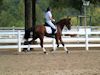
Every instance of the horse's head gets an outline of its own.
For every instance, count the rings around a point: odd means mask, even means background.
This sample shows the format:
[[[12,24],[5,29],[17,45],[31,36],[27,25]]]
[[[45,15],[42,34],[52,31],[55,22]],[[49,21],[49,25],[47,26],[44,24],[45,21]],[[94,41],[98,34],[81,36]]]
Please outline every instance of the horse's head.
[[[69,31],[71,28],[71,18],[65,18],[64,21],[64,23],[68,29]]]

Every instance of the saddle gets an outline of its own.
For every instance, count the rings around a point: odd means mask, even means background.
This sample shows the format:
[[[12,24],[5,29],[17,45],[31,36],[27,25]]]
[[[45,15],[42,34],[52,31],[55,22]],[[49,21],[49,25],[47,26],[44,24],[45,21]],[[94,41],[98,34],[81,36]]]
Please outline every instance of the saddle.
[[[48,34],[54,35],[56,30],[52,28],[52,27],[45,22],[45,25],[43,25],[47,28],[46,29],[47,32],[50,31],[51,28],[51,33]]]

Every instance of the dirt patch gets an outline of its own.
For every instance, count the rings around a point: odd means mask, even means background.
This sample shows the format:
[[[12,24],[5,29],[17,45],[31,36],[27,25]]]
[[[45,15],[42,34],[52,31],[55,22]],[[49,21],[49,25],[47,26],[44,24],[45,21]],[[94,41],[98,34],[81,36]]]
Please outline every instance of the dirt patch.
[[[17,50],[0,50],[0,75],[100,75],[100,50],[92,50],[88,51],[76,49],[77,50],[70,50],[70,54],[66,54],[65,51],[61,50],[58,50],[52,53],[48,50],[48,55],[43,54],[42,50],[41,49],[37,50],[33,50],[35,51],[24,53],[26,52],[18,53]]]

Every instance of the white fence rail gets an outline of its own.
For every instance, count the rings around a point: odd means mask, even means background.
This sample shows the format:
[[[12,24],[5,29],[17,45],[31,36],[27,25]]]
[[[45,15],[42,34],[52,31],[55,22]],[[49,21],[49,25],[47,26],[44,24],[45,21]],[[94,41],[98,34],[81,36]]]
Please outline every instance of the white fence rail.
[[[91,29],[87,29],[86,32],[87,32],[85,35],[85,31],[84,29],[80,29],[77,31],[78,30],[74,31],[73,30],[69,31],[63,31],[62,34],[63,34],[62,38],[65,43],[65,46],[68,47],[85,47],[87,51],[88,49],[89,51],[89,47],[100,47],[100,38],[98,36],[100,35],[100,31],[91,31]],[[3,49],[14,48],[18,49],[19,52],[21,52],[22,48],[30,48],[28,47],[33,48],[40,48],[40,47],[39,43],[35,45],[23,45],[24,38],[23,40],[24,31],[23,30],[9,31],[2,30],[1,32],[0,30],[0,49]],[[55,48],[56,44],[54,39],[53,38],[49,38],[45,37],[44,40],[44,42],[50,42],[45,44],[44,43],[44,47],[51,47]],[[63,36],[67,34],[77,34],[77,36],[73,37]],[[39,39],[35,40],[38,42],[39,42]],[[62,47],[62,45],[59,46]]]

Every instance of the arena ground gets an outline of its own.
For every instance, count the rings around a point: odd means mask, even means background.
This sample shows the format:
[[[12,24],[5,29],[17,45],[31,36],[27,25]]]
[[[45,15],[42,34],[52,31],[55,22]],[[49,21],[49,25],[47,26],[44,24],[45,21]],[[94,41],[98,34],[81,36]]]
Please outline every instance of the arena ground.
[[[98,48],[93,48],[88,51],[87,51],[83,48],[84,49],[73,48],[69,48],[70,52],[70,54],[66,54],[65,51],[64,52],[62,48],[60,48],[60,49],[52,53],[49,50],[51,49],[48,49],[48,55],[43,54],[42,50],[40,49],[36,49],[33,51],[25,53],[25,52],[18,53],[17,50],[10,50],[12,49],[6,50],[0,50],[0,75],[100,75],[100,49]]]

